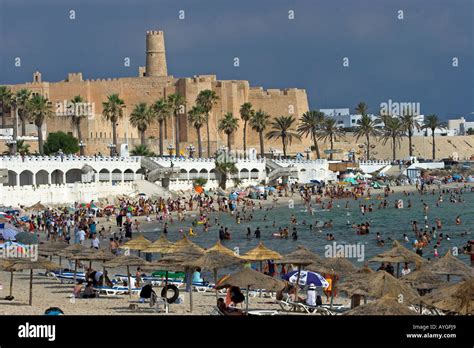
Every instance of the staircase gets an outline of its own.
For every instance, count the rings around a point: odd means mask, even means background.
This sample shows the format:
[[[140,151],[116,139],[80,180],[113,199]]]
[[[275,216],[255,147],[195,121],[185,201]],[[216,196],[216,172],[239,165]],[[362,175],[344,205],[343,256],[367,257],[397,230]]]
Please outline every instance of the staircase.
[[[169,167],[165,167],[150,159],[142,156],[141,161],[141,166],[146,169],[147,169],[148,173],[147,178],[148,181],[155,182],[162,179],[175,179],[179,178],[180,168],[175,166]]]
[[[298,177],[298,171],[296,167],[285,167],[281,166],[272,160],[266,160],[266,168],[268,173],[267,176],[270,182],[274,181],[281,177],[288,177],[292,176],[294,177]]]

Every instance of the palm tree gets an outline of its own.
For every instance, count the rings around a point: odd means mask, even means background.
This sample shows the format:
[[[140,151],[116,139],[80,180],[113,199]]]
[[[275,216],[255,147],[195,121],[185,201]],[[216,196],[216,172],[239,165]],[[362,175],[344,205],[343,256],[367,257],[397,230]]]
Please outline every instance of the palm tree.
[[[123,117],[123,111],[125,104],[123,100],[119,98],[119,94],[112,94],[107,97],[107,101],[103,103],[103,109],[102,114],[104,118],[112,123],[112,127],[113,143],[115,146],[114,155],[117,147],[117,131],[116,129],[118,120]]]
[[[22,136],[26,136],[26,122],[29,118],[28,114],[27,113],[27,105],[31,97],[31,91],[26,89],[22,89],[17,92],[16,97],[16,104],[18,115],[20,119],[21,123]]]
[[[43,140],[42,127],[45,120],[53,115],[53,112],[51,103],[48,99],[41,95],[34,95],[28,103],[27,106],[27,113],[37,128],[38,138],[38,149],[40,154],[43,155]]]
[[[154,153],[145,145],[137,145],[139,146],[135,146],[131,151],[131,154],[134,156],[142,156],[149,157],[154,156]]]
[[[9,87],[5,86],[0,86],[0,100],[2,115],[1,114],[2,122],[2,128],[5,128],[6,124],[6,110],[11,108],[12,93]]]
[[[238,128],[238,119],[234,117],[232,112],[229,112],[224,115],[224,118],[219,121],[218,128],[219,131],[223,131],[227,136],[227,145],[229,153],[230,153],[231,149],[231,136]]]
[[[376,137],[380,134],[379,130],[375,127],[377,123],[371,117],[364,113],[361,118],[360,122],[356,128],[355,132],[356,140],[359,140],[359,138],[364,137],[366,138],[366,160],[370,160],[370,137]]]
[[[136,105],[134,109],[130,115],[130,122],[133,126],[137,128],[140,133],[141,145],[144,146],[146,145],[145,133],[148,127],[151,123],[153,119],[153,114],[147,104],[142,102]]]
[[[368,109],[368,107],[366,103],[364,102],[359,102],[356,108],[355,107],[355,112],[359,115],[367,115]]]
[[[396,161],[396,147],[398,142],[398,147],[402,146],[401,145],[401,138],[404,134],[403,124],[400,118],[387,115],[385,116],[380,116],[384,123],[384,126],[382,134],[383,145],[387,144],[387,141],[391,140],[392,144],[391,143],[392,149],[392,155],[393,161]]]
[[[169,105],[169,109],[168,110],[173,114],[175,123],[175,145],[176,155],[180,155],[180,139],[179,114],[181,113],[181,109],[185,103],[185,101],[184,97],[178,94],[172,94],[168,96],[167,103]]]
[[[409,147],[409,155],[411,158],[413,154],[412,141],[413,134],[415,130],[420,130],[421,126],[416,116],[413,112],[404,110],[401,119],[403,125],[404,131],[408,133]]]
[[[76,108],[76,104],[85,102],[84,101],[84,100],[80,95],[76,95],[78,96],[74,96],[71,100],[71,103],[74,104],[74,112],[71,116],[71,121],[72,125],[76,128],[78,140],[80,144],[82,141],[81,122],[85,115],[81,114],[77,114],[76,111],[79,108]],[[83,156],[84,154],[84,147],[80,145],[80,155]]]
[[[271,122],[272,130],[266,134],[266,139],[276,139],[280,138],[282,140],[283,152],[285,158],[286,156],[287,146],[291,145],[293,138],[301,140],[301,136],[296,132],[292,128],[292,127],[296,120],[293,116],[279,116]]]
[[[226,188],[226,181],[227,181],[230,174],[236,174],[238,171],[237,166],[236,168],[235,163],[227,161],[218,161],[216,160],[215,164],[215,168],[219,178],[219,185],[224,191]],[[216,156],[217,158],[220,156]]]
[[[252,108],[252,104],[248,102],[245,103],[240,106],[240,116],[243,121],[244,121],[243,134],[243,146],[244,156],[246,156],[246,136],[247,124],[255,112]]]
[[[213,107],[217,102],[219,98],[215,92],[211,90],[202,90],[198,95],[196,99],[196,104],[202,107],[206,115],[206,121],[207,143],[207,153],[208,157],[211,157],[210,142],[210,132],[209,125],[210,113]]]
[[[264,158],[265,154],[264,153],[264,138],[263,134],[266,128],[270,118],[270,117],[271,116],[260,109],[252,115],[250,120],[250,124],[251,128],[259,134],[260,146],[260,153],[262,158]]]
[[[435,135],[435,131],[437,128],[441,129],[445,128],[444,124],[440,122],[440,121],[437,115],[433,114],[432,115],[428,115],[424,120],[424,124],[422,128],[426,129],[430,129],[432,132],[432,159],[435,160],[436,154]]]
[[[160,156],[163,156],[163,140],[164,142],[163,128],[167,118],[168,118],[170,113],[169,108],[169,106],[164,98],[162,98],[155,102],[152,107],[153,117],[158,121],[159,125],[159,150]]]
[[[344,132],[342,128],[338,127],[337,122],[334,118],[326,117],[323,123],[321,128],[318,132],[318,139],[325,141],[329,140],[331,153],[330,154],[330,160],[333,160],[334,141],[336,141],[337,137],[342,138],[344,137]]]
[[[310,136],[313,141],[315,152],[316,150],[317,159],[321,159],[319,147],[317,141],[317,134],[322,125],[324,121],[325,117],[324,113],[319,111],[309,111],[304,113],[299,120],[300,124],[297,130],[302,137],[303,135],[307,137]]]
[[[202,146],[201,129],[206,121],[206,118],[205,113],[203,108],[197,105],[192,107],[190,111],[188,113],[188,119],[189,121],[196,130],[197,134],[198,148],[198,155],[201,159],[202,157]]]

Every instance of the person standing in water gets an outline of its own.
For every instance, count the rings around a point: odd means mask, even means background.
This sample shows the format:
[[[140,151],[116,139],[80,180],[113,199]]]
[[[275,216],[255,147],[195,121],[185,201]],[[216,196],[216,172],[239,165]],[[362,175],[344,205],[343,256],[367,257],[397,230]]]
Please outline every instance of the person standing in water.
[[[296,227],[293,227],[293,232],[291,236],[292,236],[293,240],[297,240],[298,238]]]

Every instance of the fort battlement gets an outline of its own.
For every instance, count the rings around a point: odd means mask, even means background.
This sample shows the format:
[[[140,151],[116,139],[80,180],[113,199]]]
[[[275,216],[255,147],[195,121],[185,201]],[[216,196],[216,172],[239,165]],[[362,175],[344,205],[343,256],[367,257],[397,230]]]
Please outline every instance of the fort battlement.
[[[163,36],[164,34],[164,32],[162,31],[147,31],[146,34],[149,35],[159,35]]]
[[[250,90],[250,94],[252,97],[261,98],[279,96],[294,96],[298,93],[300,92],[304,92],[304,90],[299,89],[295,88],[279,89],[269,89],[265,90],[261,87],[251,87]]]

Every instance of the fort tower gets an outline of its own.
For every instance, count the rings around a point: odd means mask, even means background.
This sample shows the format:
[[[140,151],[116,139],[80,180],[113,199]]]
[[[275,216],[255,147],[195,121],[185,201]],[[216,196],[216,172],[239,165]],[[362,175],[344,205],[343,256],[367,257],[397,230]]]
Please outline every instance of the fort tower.
[[[167,67],[165,50],[164,35],[163,31],[147,31],[146,36],[146,76],[167,76]]]

